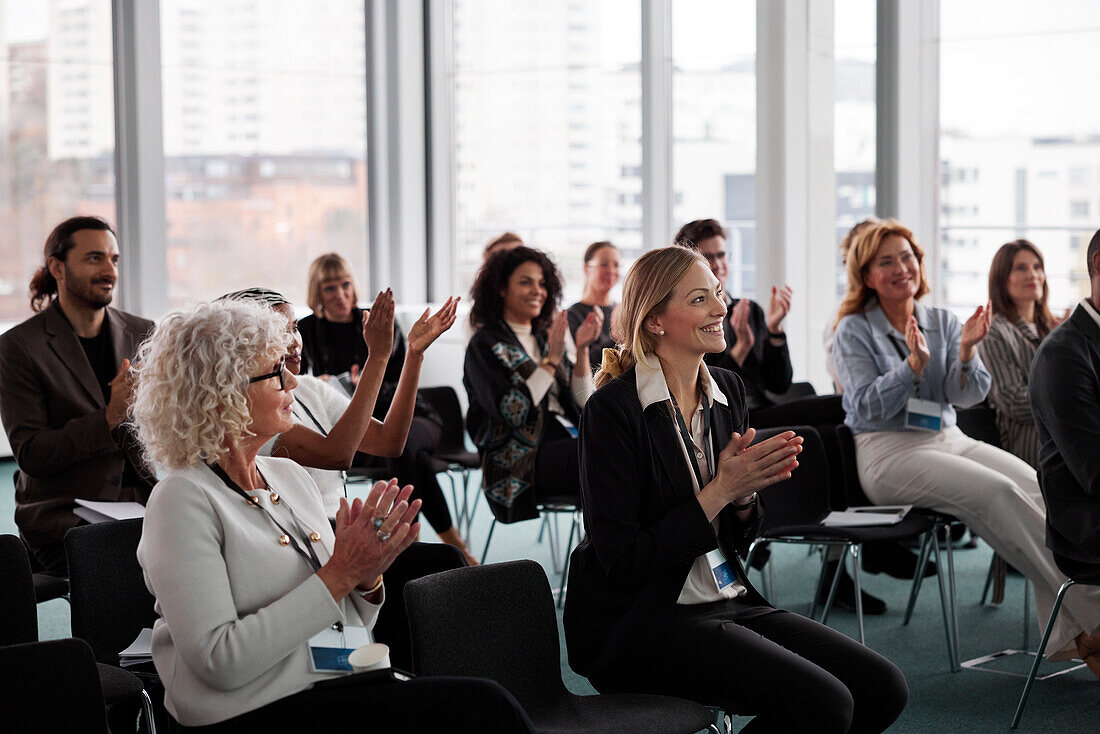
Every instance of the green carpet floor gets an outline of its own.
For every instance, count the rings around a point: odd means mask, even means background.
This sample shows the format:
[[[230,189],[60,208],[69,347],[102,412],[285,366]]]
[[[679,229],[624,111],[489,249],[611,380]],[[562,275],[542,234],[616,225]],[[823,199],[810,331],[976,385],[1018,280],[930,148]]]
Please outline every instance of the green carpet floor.
[[[967,671],[948,673],[944,633],[935,578],[926,580],[911,625],[901,624],[910,584],[881,576],[864,577],[866,589],[887,601],[890,610],[883,616],[866,618],[866,643],[899,665],[908,679],[911,695],[907,709],[890,731],[900,733],[935,732],[1006,732],[1023,685],[1023,679],[992,673]],[[992,551],[981,542],[979,548],[955,553],[962,655],[963,661],[1006,648],[1019,648],[1023,640],[1023,579],[1009,576],[1004,604],[980,606],[978,601]],[[1100,732],[1100,686],[1087,670],[1079,670],[1035,684],[1020,730],[1027,732]],[[809,612],[810,590],[818,569],[816,557],[808,557],[803,547],[787,546],[775,550],[775,603],[800,614]],[[554,587],[561,577],[554,573],[548,542],[536,543],[539,522],[497,527],[487,561],[531,558],[543,564]],[[43,640],[70,635],[68,603],[58,599],[39,606],[39,628]],[[0,533],[16,532],[13,518],[12,461],[0,462]],[[480,556],[488,529],[489,514],[483,504],[476,513],[473,535],[475,553]],[[568,687],[578,693],[594,693],[587,681],[570,671],[562,642],[562,670]],[[1026,674],[1031,656],[1018,655],[1001,659],[992,668]],[[854,614],[834,612],[829,624],[853,637],[858,634]],[[1032,609],[1030,623],[1031,647],[1036,646],[1041,631]],[[1067,664],[1043,664],[1040,675],[1064,668]],[[429,527],[422,534],[422,540],[436,540]],[[748,719],[736,719],[734,730]]]

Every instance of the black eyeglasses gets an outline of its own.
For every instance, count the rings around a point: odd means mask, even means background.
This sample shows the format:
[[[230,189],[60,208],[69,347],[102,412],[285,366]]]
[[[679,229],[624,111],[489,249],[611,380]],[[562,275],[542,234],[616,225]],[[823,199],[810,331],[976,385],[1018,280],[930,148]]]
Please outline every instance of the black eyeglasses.
[[[278,369],[272,372],[248,379],[250,384],[277,377],[279,380],[280,391],[286,390],[286,377],[287,371],[285,365],[285,357],[279,361]]]

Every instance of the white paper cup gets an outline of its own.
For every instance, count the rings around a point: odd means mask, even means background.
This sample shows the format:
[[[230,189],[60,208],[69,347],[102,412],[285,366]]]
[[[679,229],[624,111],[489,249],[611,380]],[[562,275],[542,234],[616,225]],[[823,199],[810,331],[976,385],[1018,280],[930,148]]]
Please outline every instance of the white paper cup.
[[[358,648],[348,655],[348,662],[356,673],[392,667],[389,656],[389,647],[382,643],[372,643]]]

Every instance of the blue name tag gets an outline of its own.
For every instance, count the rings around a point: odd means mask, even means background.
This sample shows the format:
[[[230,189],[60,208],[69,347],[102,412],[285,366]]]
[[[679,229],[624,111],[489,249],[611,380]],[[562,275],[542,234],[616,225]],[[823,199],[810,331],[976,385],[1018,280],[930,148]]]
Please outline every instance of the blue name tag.
[[[330,627],[309,639],[311,669],[315,672],[353,672],[353,668],[347,658],[355,649],[373,642],[370,630],[360,626],[349,625],[339,630]]]
[[[942,408],[939,402],[912,398],[907,402],[906,427],[922,430],[940,431],[942,427]]]
[[[706,557],[718,590],[721,590],[737,582],[736,576],[732,566],[724,556],[720,550],[716,549],[709,552]]]

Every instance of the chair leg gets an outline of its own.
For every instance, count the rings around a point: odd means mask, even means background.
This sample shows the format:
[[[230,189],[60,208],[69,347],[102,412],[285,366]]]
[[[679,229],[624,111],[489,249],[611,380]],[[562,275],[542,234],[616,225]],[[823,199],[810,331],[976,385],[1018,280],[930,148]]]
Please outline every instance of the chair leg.
[[[845,562],[852,546],[844,545],[837,566],[837,572],[834,577],[831,585],[829,594],[826,600],[822,614],[821,624],[826,624],[827,620],[839,583],[840,576],[843,571]],[[827,552],[823,558],[823,564],[827,563]]]
[[[945,535],[946,555],[948,570],[949,598],[951,611],[952,633],[954,641],[954,647],[956,666],[957,671],[961,660],[959,653],[959,628],[957,606],[957,595],[953,556],[953,544],[950,535],[950,529],[945,527]]]
[[[1030,580],[1024,577],[1024,587],[1023,624],[1023,640],[1022,649],[1030,649],[1030,633],[1030,609],[1031,605],[1030,600],[1031,585]]]
[[[814,590],[809,618],[812,619],[816,618],[818,609],[818,599],[820,594],[824,587],[825,579],[825,574],[828,564],[827,549],[822,549],[822,560]],[[750,557],[747,566],[751,566],[751,555]]]
[[[862,599],[861,586],[861,570],[860,558],[861,544],[856,544],[851,547],[851,560],[855,594],[856,610],[861,644],[865,645],[865,638]]]
[[[156,734],[156,727],[152,701],[147,691],[143,689],[141,692],[142,699],[141,704],[142,717],[146,723],[146,729],[149,734]]]
[[[990,564],[984,584],[982,593],[980,599],[980,605],[984,606],[987,602],[988,597],[993,583],[995,566],[997,557],[995,552],[992,558]]]
[[[474,495],[468,511],[466,514],[467,532],[467,541],[469,541],[472,530],[472,526],[473,520],[480,503],[482,493],[476,486]],[[469,476],[469,472],[467,469],[465,481],[468,481]]]
[[[568,543],[565,548],[565,554],[564,561],[562,565],[562,574],[557,603],[557,606],[560,610],[563,606],[572,547],[577,527],[577,522],[576,511],[573,512],[571,526]]]
[[[561,573],[561,565],[559,559],[560,537],[558,525],[558,517],[557,513],[545,513],[547,524],[547,533],[549,540],[551,559],[552,566],[554,573]]]
[[[937,580],[939,588],[949,662],[949,669],[952,673],[960,670],[959,661],[958,643],[954,635],[954,629],[951,624],[954,600],[949,600],[949,592],[950,586],[943,579],[944,568],[940,552],[939,536],[934,532],[931,540],[937,566]],[[950,542],[949,535],[947,542]]]
[[[497,522],[496,518],[494,517],[491,523],[484,548],[480,563],[484,565],[485,563],[489,546],[494,529]]]
[[[916,570],[911,587],[911,591],[907,607],[903,621],[903,625],[908,625],[910,621],[919,593],[922,583],[925,568],[926,568],[931,545],[931,533],[935,531],[933,530],[923,534],[919,554]]]
[[[1016,729],[1027,701],[1046,647],[1066,592],[1070,587],[1076,583],[1073,579],[1068,579],[1060,587],[1032,666],[1028,676],[1016,711],[1010,726],[1011,729]]]

